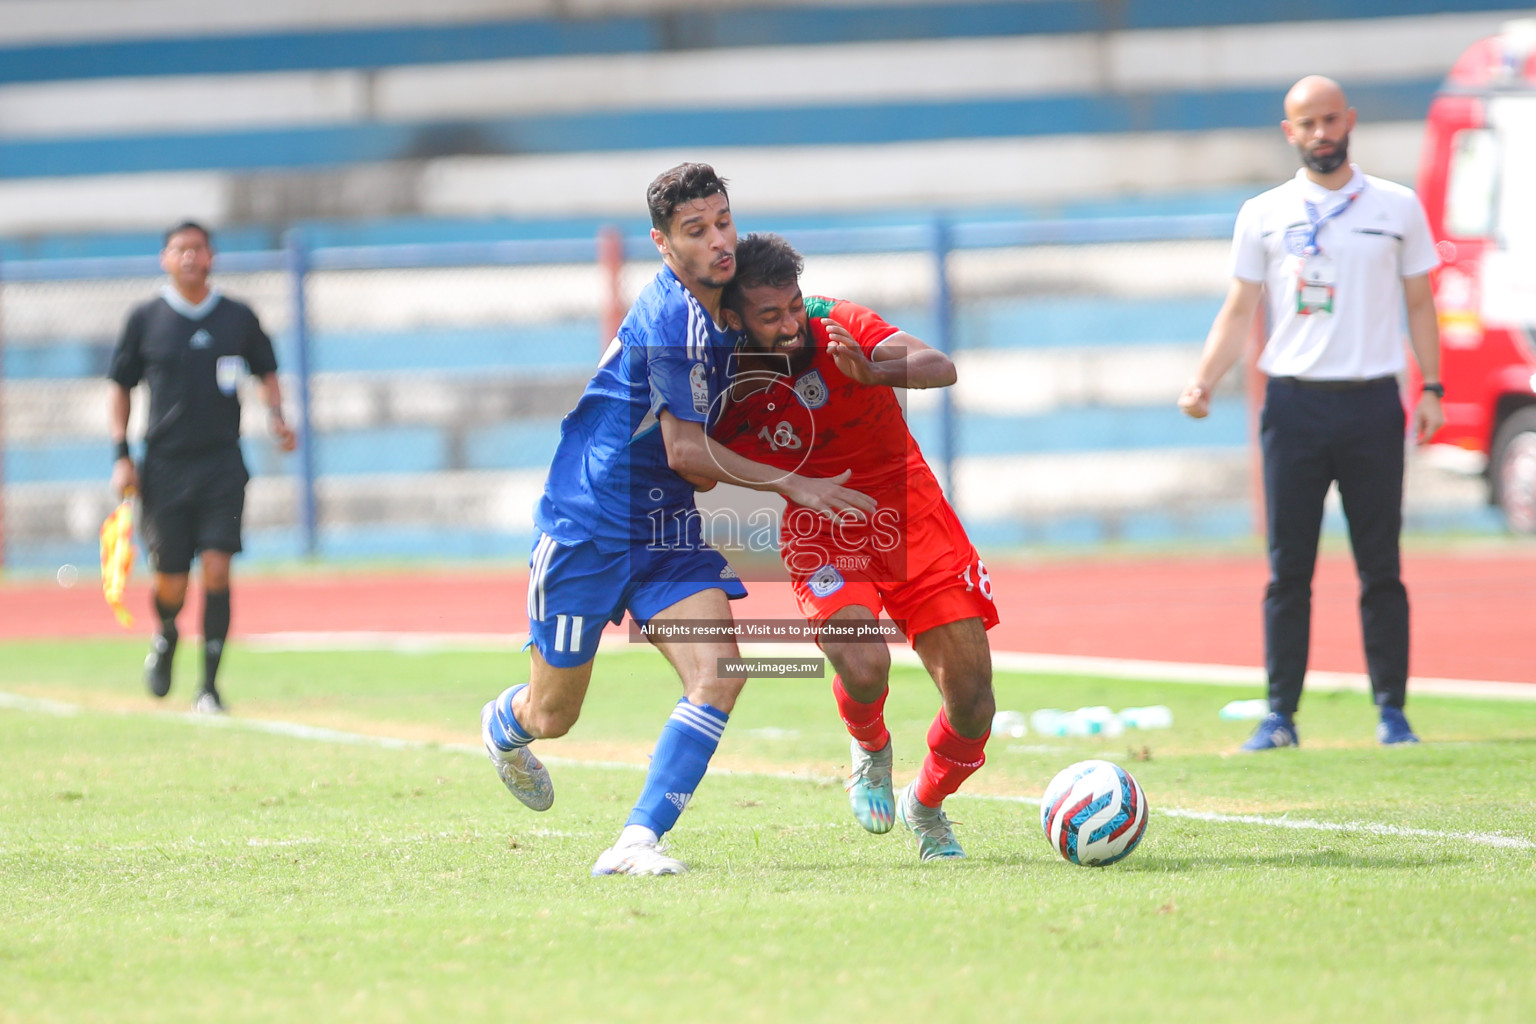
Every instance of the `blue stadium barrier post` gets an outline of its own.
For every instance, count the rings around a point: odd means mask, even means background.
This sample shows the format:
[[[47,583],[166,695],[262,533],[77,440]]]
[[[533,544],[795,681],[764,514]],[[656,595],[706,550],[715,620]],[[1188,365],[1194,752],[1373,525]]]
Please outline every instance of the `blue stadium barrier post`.
[[[932,222],[931,252],[934,278],[932,318],[936,328],[932,343],[935,348],[953,358],[953,308],[947,268],[947,258],[951,249],[951,235],[949,223],[941,215]],[[941,446],[940,455],[945,490],[950,504],[958,510],[956,472],[956,424],[952,388],[939,388]]]
[[[305,297],[308,257],[300,230],[292,227],[284,236],[287,269],[290,276],[290,316],[295,346],[297,385],[300,482],[300,517],[305,555],[311,559],[318,553],[315,487],[314,432],[311,428],[310,368],[310,341]]]

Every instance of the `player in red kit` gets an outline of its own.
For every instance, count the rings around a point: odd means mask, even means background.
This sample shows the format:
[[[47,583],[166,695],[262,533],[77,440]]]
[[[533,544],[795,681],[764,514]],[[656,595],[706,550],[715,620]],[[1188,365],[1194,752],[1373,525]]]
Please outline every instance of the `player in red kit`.
[[[789,502],[781,525],[781,554],[803,615],[820,629],[819,644],[835,668],[833,695],[851,736],[852,770],[846,786],[854,813],[866,830],[884,834],[899,820],[916,834],[922,860],[965,856],[941,805],[981,765],[995,707],[986,630],[998,622],[987,571],[908,430],[895,388],[943,387],[957,379],[949,358],[855,303],[802,294],[798,283],[804,260],[786,241],[772,234],[753,234],[737,244],[737,275],[723,295],[723,315],[743,336],[726,409],[712,432],[715,439],[754,461],[799,473],[832,476],[851,469],[848,485],[874,498],[880,505],[870,517],[833,519]],[[900,626],[940,690],[942,706],[927,734],[929,750],[916,779],[897,796],[893,793],[891,739],[883,716],[891,653],[874,628],[882,610]]]

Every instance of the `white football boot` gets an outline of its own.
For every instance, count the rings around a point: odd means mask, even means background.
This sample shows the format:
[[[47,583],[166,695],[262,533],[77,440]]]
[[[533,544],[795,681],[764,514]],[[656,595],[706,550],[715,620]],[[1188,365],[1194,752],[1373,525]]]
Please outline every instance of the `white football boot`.
[[[897,817],[917,838],[920,861],[959,859],[967,856],[955,837],[951,823],[941,808],[929,808],[915,797],[915,781],[905,788],[897,800]]]
[[[496,700],[484,704],[482,711],[482,740],[488,755],[500,779],[512,795],[525,805],[536,811],[544,811],[551,807],[554,799],[553,787],[548,771],[537,757],[525,746],[506,751],[499,747],[491,737],[490,726],[495,710]]]
[[[591,874],[597,876],[620,874],[657,876],[687,873],[688,867],[681,861],[666,855],[662,844],[644,842],[625,845],[615,845],[602,853],[592,867]]]

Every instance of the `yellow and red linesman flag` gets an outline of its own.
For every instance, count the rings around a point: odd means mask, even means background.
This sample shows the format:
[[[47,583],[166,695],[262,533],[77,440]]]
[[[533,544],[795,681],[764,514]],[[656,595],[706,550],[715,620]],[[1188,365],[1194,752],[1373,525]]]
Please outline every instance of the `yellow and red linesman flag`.
[[[100,537],[101,572],[104,597],[122,626],[129,629],[133,623],[133,618],[123,604],[123,594],[134,560],[133,531],[133,492],[129,489],[121,502],[101,525]]]

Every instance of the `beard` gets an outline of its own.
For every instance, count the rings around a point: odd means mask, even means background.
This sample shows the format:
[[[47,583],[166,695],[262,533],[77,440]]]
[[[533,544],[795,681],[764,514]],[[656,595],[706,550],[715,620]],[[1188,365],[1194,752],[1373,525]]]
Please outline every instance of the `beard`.
[[[1320,174],[1330,174],[1342,167],[1348,161],[1348,151],[1349,137],[1347,133],[1335,143],[1331,152],[1326,155],[1317,155],[1302,147],[1298,147],[1301,160],[1306,167]]]
[[[816,344],[814,338],[808,333],[800,347],[789,355],[789,376],[797,376],[808,369],[816,354]]]
[[[789,352],[782,351],[772,343],[765,345],[755,340],[750,341],[741,353],[753,360],[753,368],[767,371],[782,376],[797,377],[809,367],[816,354],[814,336],[807,336],[799,347]]]

